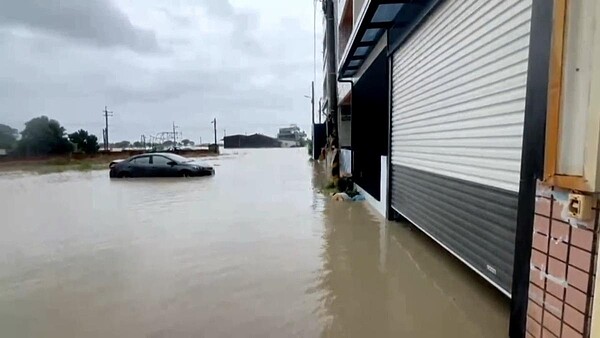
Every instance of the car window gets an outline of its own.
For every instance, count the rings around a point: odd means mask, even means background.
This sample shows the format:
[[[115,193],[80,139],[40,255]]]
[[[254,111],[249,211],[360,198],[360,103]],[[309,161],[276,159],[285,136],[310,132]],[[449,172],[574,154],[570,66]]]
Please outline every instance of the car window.
[[[174,154],[171,154],[167,155],[167,157],[176,162],[181,163],[191,162],[193,160]]]
[[[159,166],[168,166],[168,163],[172,161],[171,160],[163,156],[153,156],[153,164]]]
[[[143,156],[145,157],[141,157],[135,158],[132,162],[136,165],[150,165],[150,157],[148,156]]]

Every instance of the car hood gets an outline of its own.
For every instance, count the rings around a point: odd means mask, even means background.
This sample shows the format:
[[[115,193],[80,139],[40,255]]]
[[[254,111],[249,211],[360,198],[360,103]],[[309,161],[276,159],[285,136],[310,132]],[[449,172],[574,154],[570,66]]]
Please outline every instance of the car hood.
[[[125,161],[125,159],[116,159],[118,160],[114,160],[110,162],[109,167],[109,168],[113,168],[119,165]]]

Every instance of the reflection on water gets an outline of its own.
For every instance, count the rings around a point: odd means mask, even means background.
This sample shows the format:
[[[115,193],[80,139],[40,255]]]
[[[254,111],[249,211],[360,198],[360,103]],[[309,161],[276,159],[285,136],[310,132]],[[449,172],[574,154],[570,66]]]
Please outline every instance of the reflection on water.
[[[329,322],[322,337],[507,337],[508,315],[508,301],[420,233],[402,225],[387,222],[352,205],[330,203],[325,212],[326,217],[324,238],[325,242],[320,289],[327,292],[324,302],[329,316]]]
[[[106,172],[72,173],[39,176],[19,175],[0,175],[0,331],[2,337],[267,337],[481,337],[506,336],[509,302],[416,231],[377,218],[361,203],[333,203],[313,188],[321,178],[307,160],[306,149],[247,150],[207,160],[218,169],[215,178],[109,181]]]

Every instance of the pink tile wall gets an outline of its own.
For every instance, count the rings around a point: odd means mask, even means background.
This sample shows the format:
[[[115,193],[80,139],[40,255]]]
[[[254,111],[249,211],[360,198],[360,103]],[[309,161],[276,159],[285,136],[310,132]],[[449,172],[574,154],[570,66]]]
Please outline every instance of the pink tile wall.
[[[598,220],[581,223],[569,217],[566,211],[569,190],[550,188],[538,182],[532,249],[527,328],[527,337],[562,337],[585,338],[589,337],[589,331],[596,255]],[[596,216],[598,216],[599,207],[596,207]]]

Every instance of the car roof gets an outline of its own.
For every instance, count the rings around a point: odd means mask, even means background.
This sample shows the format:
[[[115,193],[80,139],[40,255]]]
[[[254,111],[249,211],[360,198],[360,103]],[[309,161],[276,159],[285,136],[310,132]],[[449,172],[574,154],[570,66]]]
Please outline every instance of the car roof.
[[[168,158],[171,158],[171,155],[175,155],[171,153],[160,152],[156,152],[154,153],[146,153],[133,156],[129,158],[130,160],[133,159],[142,157],[153,156],[164,156]]]

